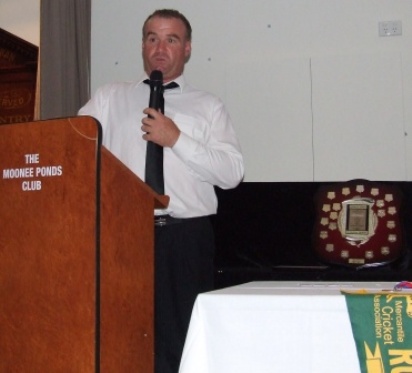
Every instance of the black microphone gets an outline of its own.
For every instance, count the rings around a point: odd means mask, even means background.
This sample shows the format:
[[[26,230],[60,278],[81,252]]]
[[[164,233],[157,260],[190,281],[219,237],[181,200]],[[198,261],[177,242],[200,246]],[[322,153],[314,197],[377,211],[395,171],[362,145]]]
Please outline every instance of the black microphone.
[[[153,70],[151,74],[150,75],[150,80],[149,82],[150,86],[150,90],[149,107],[157,110],[161,109],[162,105],[163,83],[163,75],[161,71],[157,70]]]

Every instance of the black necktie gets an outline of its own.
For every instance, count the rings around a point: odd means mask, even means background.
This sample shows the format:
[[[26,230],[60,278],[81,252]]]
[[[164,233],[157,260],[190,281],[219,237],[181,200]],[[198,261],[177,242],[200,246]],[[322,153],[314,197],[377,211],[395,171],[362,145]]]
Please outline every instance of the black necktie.
[[[147,145],[146,154],[145,177],[145,182],[155,191],[159,194],[164,194],[164,186],[163,163],[163,147],[148,140]],[[164,90],[171,89],[179,87],[178,83],[172,82],[164,86],[161,93],[160,102],[160,109],[163,115],[164,113],[164,99],[163,94]],[[150,82],[147,78],[144,82],[146,84],[150,84]]]

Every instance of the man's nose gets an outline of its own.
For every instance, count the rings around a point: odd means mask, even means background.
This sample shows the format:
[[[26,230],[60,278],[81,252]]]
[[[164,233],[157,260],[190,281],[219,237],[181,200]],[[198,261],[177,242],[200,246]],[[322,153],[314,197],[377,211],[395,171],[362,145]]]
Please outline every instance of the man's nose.
[[[159,41],[157,45],[157,49],[158,51],[162,51],[166,49],[167,42],[163,40],[162,40],[160,41]]]

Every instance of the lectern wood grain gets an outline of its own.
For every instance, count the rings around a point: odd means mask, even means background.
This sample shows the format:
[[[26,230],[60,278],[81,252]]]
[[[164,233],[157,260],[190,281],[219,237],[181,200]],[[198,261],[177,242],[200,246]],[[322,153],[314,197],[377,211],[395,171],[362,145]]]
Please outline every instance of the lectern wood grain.
[[[164,205],[168,198],[158,196],[100,144],[100,125],[89,116],[0,126],[0,167],[2,174],[0,188],[0,372],[153,372],[153,210],[155,205]]]

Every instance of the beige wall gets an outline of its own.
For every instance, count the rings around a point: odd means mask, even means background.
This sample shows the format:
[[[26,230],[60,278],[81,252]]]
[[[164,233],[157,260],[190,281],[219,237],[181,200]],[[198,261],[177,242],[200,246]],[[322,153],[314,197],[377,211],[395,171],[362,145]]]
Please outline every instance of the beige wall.
[[[352,178],[364,178],[386,180],[412,180],[412,65],[412,0],[211,0],[206,1],[170,0],[166,5],[182,10],[191,21],[194,29],[193,54],[187,69],[187,77],[195,85],[216,93],[226,102],[236,125],[245,155],[247,181],[277,181],[346,180]],[[140,48],[141,25],[146,16],[156,8],[165,6],[164,1],[124,0],[120,2],[109,0],[92,0],[92,89],[110,81],[135,79],[141,73]],[[40,13],[40,0],[0,0],[0,26],[35,44],[39,45]],[[402,20],[403,36],[381,38],[378,34],[378,22]]]
[[[39,46],[40,34],[40,0],[0,0],[0,27],[16,35],[21,38]]]
[[[186,70],[187,76],[194,85],[216,93],[225,101],[234,120],[244,153],[246,165],[246,181],[304,181],[345,180],[355,178],[365,178],[373,180],[412,180],[412,55],[412,0],[210,0],[206,1],[178,0],[162,1],[124,0],[120,2],[109,0],[92,0],[92,90],[109,81],[137,79],[142,70],[140,54],[141,26],[147,15],[155,9],[167,6],[177,8],[187,15],[193,26],[193,53]],[[378,22],[401,20],[403,36],[383,37],[378,36]]]

